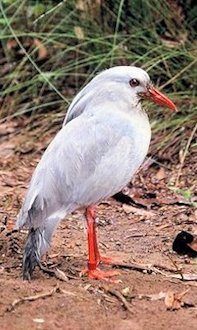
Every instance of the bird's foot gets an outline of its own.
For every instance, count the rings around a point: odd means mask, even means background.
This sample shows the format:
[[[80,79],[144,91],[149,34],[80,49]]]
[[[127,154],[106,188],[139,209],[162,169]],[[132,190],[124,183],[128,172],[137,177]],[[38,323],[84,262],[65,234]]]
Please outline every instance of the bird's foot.
[[[105,271],[98,269],[100,268],[93,269],[95,270],[90,270],[87,268],[83,270],[82,270],[80,274],[80,276],[82,276],[87,275],[90,279],[103,280],[110,282],[117,283],[121,282],[119,281],[121,280],[115,280],[111,279],[111,277],[116,276],[120,274],[119,272],[115,270],[111,270]]]
[[[110,265],[116,264],[118,262],[112,258],[103,256],[99,256],[98,261],[99,259],[99,263]]]

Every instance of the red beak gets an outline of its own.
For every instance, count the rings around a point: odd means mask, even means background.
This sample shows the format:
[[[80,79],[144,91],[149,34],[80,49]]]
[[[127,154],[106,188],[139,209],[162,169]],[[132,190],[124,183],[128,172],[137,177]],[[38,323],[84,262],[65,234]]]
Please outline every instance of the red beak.
[[[166,96],[163,94],[158,90],[154,87],[152,86],[148,88],[148,92],[145,95],[146,97],[151,99],[154,103],[165,106],[174,111],[176,111],[176,107],[174,103]]]

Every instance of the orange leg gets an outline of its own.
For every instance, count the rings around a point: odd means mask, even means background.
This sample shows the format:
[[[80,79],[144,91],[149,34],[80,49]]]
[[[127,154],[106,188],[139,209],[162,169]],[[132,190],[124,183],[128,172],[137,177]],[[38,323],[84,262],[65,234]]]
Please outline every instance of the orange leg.
[[[100,262],[108,264],[112,264],[113,263],[112,259],[104,257],[101,257],[98,248],[96,234],[96,228],[95,219],[94,208],[92,207],[88,207],[86,211],[87,226],[88,236],[88,252],[89,256],[88,261],[88,265],[87,269],[83,270],[81,274],[85,274],[87,273],[89,278],[100,279],[106,279],[108,278],[119,274],[118,272],[113,270],[107,271],[103,271],[97,268]]]
[[[113,259],[108,257],[102,256],[100,255],[97,242],[96,229],[95,216],[95,212],[93,207],[88,207],[86,213],[87,222],[89,225],[89,222],[91,227],[91,222],[93,222],[93,232],[94,248],[96,259],[97,265],[99,265],[99,263],[108,264],[108,265],[113,264]]]

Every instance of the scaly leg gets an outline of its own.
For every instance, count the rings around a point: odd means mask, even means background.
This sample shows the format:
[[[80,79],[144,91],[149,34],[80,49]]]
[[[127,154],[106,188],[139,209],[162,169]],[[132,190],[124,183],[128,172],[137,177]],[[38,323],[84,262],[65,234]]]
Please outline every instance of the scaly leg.
[[[88,274],[89,279],[90,278],[99,279],[106,279],[106,280],[110,277],[112,277],[119,274],[119,272],[113,270],[107,271],[103,271],[96,267],[99,265],[100,261],[101,262],[109,264],[113,263],[112,259],[104,257],[101,257],[98,248],[96,234],[96,226],[95,221],[94,208],[92,207],[88,207],[86,211],[87,228],[88,234],[88,252],[89,256],[88,261],[88,265],[87,269],[83,270],[80,274]]]
[[[93,207],[89,207],[87,210],[86,216],[87,218],[87,223],[88,221],[88,212],[91,213],[91,216],[93,220],[93,228],[94,244],[94,249],[96,257],[97,265],[99,265],[99,263],[107,264],[109,265],[114,263],[112,258],[107,257],[103,256],[100,255],[97,242],[96,230],[95,215],[95,211]]]

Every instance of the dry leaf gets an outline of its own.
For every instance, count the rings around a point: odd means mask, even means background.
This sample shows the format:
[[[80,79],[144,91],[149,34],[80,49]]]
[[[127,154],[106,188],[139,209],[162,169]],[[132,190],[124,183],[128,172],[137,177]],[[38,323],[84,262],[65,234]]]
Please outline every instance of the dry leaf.
[[[181,45],[180,41],[177,41],[164,38],[161,37],[161,40],[164,45],[169,48],[176,48],[180,47],[180,43]]]
[[[176,299],[181,300],[182,300],[182,299],[186,294],[187,293],[188,293],[190,289],[186,289],[186,290],[178,294],[176,294]]]
[[[6,47],[7,45],[7,49],[9,49],[9,50],[17,47],[17,43],[15,39],[10,40],[8,41]]]
[[[157,205],[158,203],[157,197],[155,193],[149,192],[145,194],[141,195],[140,196],[139,192],[136,192],[131,196],[135,203],[137,203],[149,209],[152,205]]]
[[[167,291],[166,295],[165,296],[165,304],[167,309],[171,309],[173,308],[174,300],[175,299],[174,296],[174,292],[172,291]]]
[[[63,281],[67,282],[68,280],[68,278],[64,272],[57,268],[56,267],[55,274],[56,278],[57,278]]]
[[[36,38],[37,39],[34,39],[33,43],[38,49],[38,60],[42,60],[46,58],[48,54],[47,48],[42,44],[44,43],[40,43],[42,42]]]
[[[164,168],[162,167],[160,167],[160,168],[156,174],[156,179],[158,180],[162,180],[166,178],[166,173]]]
[[[0,137],[3,136],[10,134],[16,131],[16,130],[18,126],[19,125],[15,122],[4,122],[6,123],[2,123],[0,126]]]
[[[173,225],[171,224],[163,224],[159,226],[158,225],[157,229],[162,230],[171,226]]]
[[[129,295],[130,289],[129,287],[124,287],[126,288],[122,289],[122,291],[121,291],[123,296],[126,297]]]
[[[81,11],[85,11],[87,6],[84,0],[77,0],[75,6],[77,7],[75,8]]]
[[[59,253],[54,253],[56,254],[52,254],[48,255],[48,258],[51,259],[55,258],[59,256]]]
[[[187,32],[185,33],[180,34],[177,36],[177,40],[175,40],[171,38],[165,37],[161,37],[161,40],[164,45],[169,48],[177,48],[181,46],[179,45],[184,45],[187,40],[188,37]]]
[[[170,310],[177,310],[181,308],[185,304],[182,300],[183,298],[189,290],[189,289],[186,290],[180,293],[174,293],[173,291],[169,291],[166,293],[165,300],[165,304],[167,309]]]
[[[70,296],[77,296],[77,294],[73,292],[65,290],[60,288],[60,290],[59,288],[60,293]]]
[[[142,209],[136,208],[130,205],[124,204],[123,205],[122,207],[123,209],[126,214],[133,213],[136,215],[145,216],[147,217],[151,217],[155,215],[155,213],[151,211],[147,211]]]
[[[16,145],[14,143],[5,141],[5,142],[2,143],[0,147],[0,157],[4,158],[9,157],[15,153]]]
[[[83,29],[79,26],[75,26],[74,29],[75,34],[79,40],[84,40],[85,37]]]
[[[141,299],[145,298],[152,301],[155,301],[164,299],[166,297],[166,293],[161,291],[162,292],[160,292],[157,294],[143,294],[139,295],[139,299]]]
[[[162,292],[160,292],[157,294],[155,294],[149,295],[149,297],[151,301],[155,301],[160,300],[165,298],[166,294],[165,293],[161,291]]]

